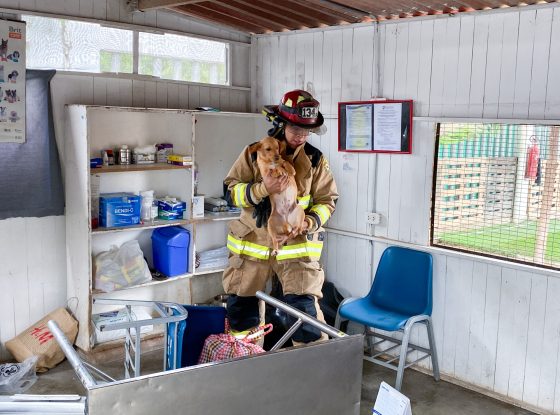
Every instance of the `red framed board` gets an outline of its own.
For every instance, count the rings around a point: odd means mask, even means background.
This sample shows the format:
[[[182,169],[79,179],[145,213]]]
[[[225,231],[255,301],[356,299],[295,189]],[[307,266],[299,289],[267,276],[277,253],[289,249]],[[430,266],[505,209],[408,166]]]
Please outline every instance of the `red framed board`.
[[[352,152],[385,153],[410,154],[412,150],[412,126],[413,100],[373,100],[367,101],[338,102],[338,124],[339,130],[338,139],[339,151]]]

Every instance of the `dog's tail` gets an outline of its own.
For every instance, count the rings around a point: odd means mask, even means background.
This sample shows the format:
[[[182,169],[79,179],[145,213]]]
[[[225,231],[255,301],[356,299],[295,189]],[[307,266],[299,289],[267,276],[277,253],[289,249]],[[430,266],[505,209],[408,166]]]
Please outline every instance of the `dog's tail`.
[[[284,223],[284,232],[282,233],[286,234],[290,234],[292,231],[292,226],[288,223]]]

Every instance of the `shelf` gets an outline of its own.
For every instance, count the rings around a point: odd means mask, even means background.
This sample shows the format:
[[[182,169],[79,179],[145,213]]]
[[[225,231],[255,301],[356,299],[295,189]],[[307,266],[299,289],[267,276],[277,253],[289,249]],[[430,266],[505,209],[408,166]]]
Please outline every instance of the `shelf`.
[[[193,273],[187,273],[172,277],[169,277],[165,279],[157,280],[152,279],[152,280],[145,283],[131,286],[119,289],[109,292],[105,292],[97,289],[93,289],[92,292],[94,298],[101,295],[106,294],[111,294],[124,291],[140,288],[158,285],[184,279],[191,277],[216,273],[222,273],[224,270],[224,268],[213,268],[200,271],[196,271]]]
[[[139,288],[148,287],[180,280],[188,278],[194,275],[191,273],[182,274],[174,277],[169,277],[165,279],[157,280],[152,279],[152,280],[145,283],[126,287],[109,292],[105,292],[97,289],[93,289],[92,292],[94,298],[103,294],[111,294],[119,292],[126,291]]]
[[[213,212],[205,211],[205,216],[202,218],[198,218],[191,220],[194,222],[201,222],[222,221],[234,220],[240,218],[240,212]]]
[[[90,174],[109,173],[128,172],[143,171],[166,170],[172,170],[187,169],[192,167],[192,163],[183,166],[163,163],[154,163],[152,164],[141,164],[119,165],[103,166],[94,168],[90,168]]]
[[[222,273],[224,270],[224,268],[209,268],[211,269],[206,269],[201,271],[197,271],[195,268],[195,272],[191,275],[193,276],[196,276],[209,274],[218,273]]]
[[[180,220],[156,220],[152,223],[141,224],[137,225],[121,227],[112,227],[108,228],[100,227],[92,230],[92,234],[103,234],[119,232],[123,232],[135,230],[147,229],[151,229],[163,227],[182,225],[187,225],[192,221],[182,219]]]

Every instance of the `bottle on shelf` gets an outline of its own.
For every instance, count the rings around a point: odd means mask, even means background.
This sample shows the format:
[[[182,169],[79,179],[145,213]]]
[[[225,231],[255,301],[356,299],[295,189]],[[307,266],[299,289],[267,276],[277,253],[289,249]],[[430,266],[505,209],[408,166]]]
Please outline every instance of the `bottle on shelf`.
[[[131,164],[131,152],[127,145],[122,145],[118,152],[118,158],[119,164],[123,165],[127,165]]]
[[[154,198],[154,190],[148,190],[140,192],[140,196],[142,197],[141,206],[141,220],[145,223],[151,222],[154,218],[152,215],[152,209]]]

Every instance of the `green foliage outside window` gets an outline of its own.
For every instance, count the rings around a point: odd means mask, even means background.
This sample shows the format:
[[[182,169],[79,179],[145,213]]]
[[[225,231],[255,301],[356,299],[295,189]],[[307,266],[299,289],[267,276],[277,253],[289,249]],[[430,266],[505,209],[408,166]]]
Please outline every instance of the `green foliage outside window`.
[[[132,64],[133,58],[131,53],[124,53],[105,51],[100,51],[100,72],[115,72],[115,69],[119,72],[124,73],[132,73]],[[113,68],[113,59],[115,56],[119,56],[119,68]]]
[[[220,84],[225,84],[226,80],[226,69],[225,64],[219,64],[204,62],[199,62],[199,79],[194,80],[194,75],[195,71],[194,66],[195,62],[190,60],[180,60],[179,80],[184,81],[207,83],[211,82],[212,71],[216,71],[217,77],[216,82]],[[160,58],[161,72],[156,75],[154,73],[154,68],[156,64],[156,57],[148,55],[141,55],[139,61],[139,73],[145,75],[158,76],[163,79],[176,79],[176,66],[177,60],[170,58]],[[100,72],[115,72],[115,68],[113,68],[113,61],[117,55],[119,58],[119,67],[117,72],[132,73],[132,54],[118,52],[104,51],[100,51]]]
[[[205,62],[199,62],[199,79],[194,79],[195,74],[194,61],[185,59],[180,61],[179,76],[179,80],[176,76],[176,68],[177,60],[172,58],[159,58],[161,67],[161,71],[157,76],[164,79],[173,79],[184,81],[207,83],[211,83],[211,74],[214,69],[217,74],[216,82],[219,84],[225,84],[226,80],[226,73],[225,64],[220,64]],[[141,55],[139,62],[139,74],[155,76],[154,72],[154,68],[157,58],[150,55]]]

